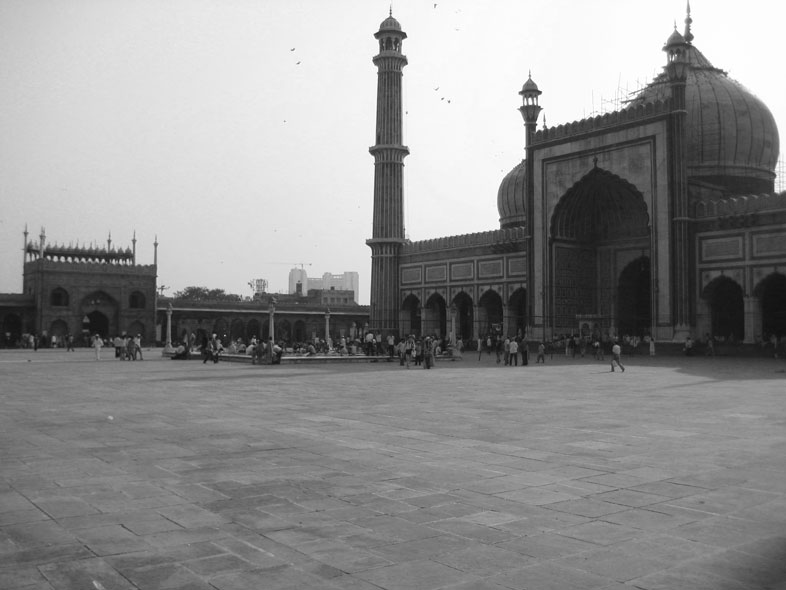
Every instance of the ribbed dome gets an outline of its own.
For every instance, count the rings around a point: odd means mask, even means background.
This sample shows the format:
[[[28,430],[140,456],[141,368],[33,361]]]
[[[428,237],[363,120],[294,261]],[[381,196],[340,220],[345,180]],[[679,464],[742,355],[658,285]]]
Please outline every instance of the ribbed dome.
[[[769,192],[773,190],[774,172],[779,152],[779,136],[774,117],[764,103],[738,82],[728,77],[724,71],[714,67],[700,51],[683,40],[688,65],[686,84],[686,125],[688,177],[723,186],[727,190],[746,192]],[[671,95],[666,72],[657,77],[632,100],[633,105],[667,99]]]
[[[391,15],[382,22],[380,26],[380,31],[391,31],[389,30],[397,31],[401,31],[401,26],[399,22]]]
[[[675,29],[667,40],[664,48],[670,48],[675,46],[684,45],[686,42],[685,38],[679,32],[675,26]]]
[[[534,93],[540,95],[541,93],[536,83],[532,79],[530,74],[527,80],[524,84],[520,93],[520,94],[529,93]]]
[[[522,160],[519,164],[512,169],[503,179],[498,190],[497,205],[500,218],[500,229],[526,225],[526,161]]]

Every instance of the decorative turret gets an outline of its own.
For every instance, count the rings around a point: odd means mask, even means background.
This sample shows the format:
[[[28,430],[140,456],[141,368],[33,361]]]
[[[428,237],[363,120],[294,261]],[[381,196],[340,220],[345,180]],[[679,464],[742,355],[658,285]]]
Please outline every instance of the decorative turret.
[[[524,120],[527,131],[527,145],[530,145],[530,132],[534,133],[535,127],[537,123],[537,119],[543,108],[538,105],[539,97],[542,93],[539,89],[536,83],[531,79],[531,71],[527,80],[524,84],[519,94],[522,98],[522,105],[519,109]]]

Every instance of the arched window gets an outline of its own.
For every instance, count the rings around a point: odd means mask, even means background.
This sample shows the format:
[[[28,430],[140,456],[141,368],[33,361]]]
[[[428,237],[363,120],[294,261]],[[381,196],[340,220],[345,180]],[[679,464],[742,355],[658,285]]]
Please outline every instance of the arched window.
[[[69,305],[69,297],[68,293],[65,289],[58,287],[51,292],[50,302],[52,306],[64,307]]]
[[[133,309],[145,309],[145,295],[139,291],[135,291],[130,294],[129,301],[129,307]]]

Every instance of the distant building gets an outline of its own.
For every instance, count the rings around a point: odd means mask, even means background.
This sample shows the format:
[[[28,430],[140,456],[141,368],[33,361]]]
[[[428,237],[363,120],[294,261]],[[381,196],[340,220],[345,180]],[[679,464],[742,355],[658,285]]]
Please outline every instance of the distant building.
[[[14,346],[20,343],[23,334],[35,334],[41,337],[41,346],[51,346],[53,336],[58,346],[62,346],[67,335],[73,336],[76,345],[86,344],[90,335],[98,334],[104,338],[125,334],[141,335],[143,342],[152,343],[157,339],[155,319],[157,262],[150,265],[138,265],[136,259],[136,237],[133,241],[133,248],[115,249],[110,236],[105,247],[66,246],[48,243],[43,228],[38,243],[28,241],[28,231],[24,232],[23,294],[0,294],[0,319],[2,323],[2,345]]]
[[[292,268],[289,274],[289,294],[298,294],[303,295],[308,293],[313,290],[320,290],[353,291],[353,301],[358,304],[359,296],[359,274],[356,272],[346,272],[339,274],[324,273],[321,278],[312,278],[308,277],[307,272],[302,268]]]
[[[259,294],[266,293],[268,288],[268,283],[267,279],[253,279],[249,284],[252,288],[255,294]]]

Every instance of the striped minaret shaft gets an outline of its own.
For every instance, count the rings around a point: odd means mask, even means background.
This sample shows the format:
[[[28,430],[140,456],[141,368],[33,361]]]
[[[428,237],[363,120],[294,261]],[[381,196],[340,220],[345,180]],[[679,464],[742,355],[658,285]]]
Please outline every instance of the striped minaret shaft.
[[[403,145],[402,86],[403,68],[408,62],[402,51],[402,43],[406,36],[399,24],[391,15],[381,25],[375,37],[379,42],[379,53],[372,59],[378,70],[377,110],[376,117],[376,144],[369,150],[375,161],[373,221],[372,238],[366,241],[371,249],[372,262],[370,308],[370,329],[386,334],[399,332],[399,251],[405,240],[403,201],[403,161],[410,151]]]

